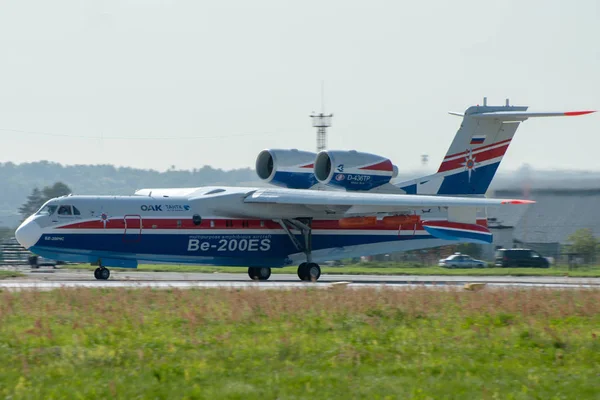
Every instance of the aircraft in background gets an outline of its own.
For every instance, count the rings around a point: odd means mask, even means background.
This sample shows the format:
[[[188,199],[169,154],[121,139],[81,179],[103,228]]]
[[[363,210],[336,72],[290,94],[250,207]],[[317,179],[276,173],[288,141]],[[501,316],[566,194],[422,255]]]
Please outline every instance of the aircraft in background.
[[[268,280],[272,268],[297,265],[300,280],[316,281],[322,273],[318,262],[353,257],[442,246],[450,241],[461,242],[491,243],[493,237],[487,227],[485,207],[509,204],[528,204],[527,200],[483,198],[520,122],[533,117],[584,115],[593,111],[538,113],[528,112],[526,107],[485,105],[469,107],[462,116],[462,124],[436,174],[405,182],[392,182],[398,170],[387,157],[353,151],[323,151],[318,154],[295,150],[264,150],[257,157],[256,170],[260,179],[283,188],[204,187],[192,188],[143,189],[130,196],[66,196],[50,200],[36,213],[23,222],[16,232],[17,240],[25,247],[42,257],[99,265],[93,275],[98,279],[109,279],[109,267],[137,268],[138,263],[205,264],[227,266],[249,266],[248,273],[253,280]]]

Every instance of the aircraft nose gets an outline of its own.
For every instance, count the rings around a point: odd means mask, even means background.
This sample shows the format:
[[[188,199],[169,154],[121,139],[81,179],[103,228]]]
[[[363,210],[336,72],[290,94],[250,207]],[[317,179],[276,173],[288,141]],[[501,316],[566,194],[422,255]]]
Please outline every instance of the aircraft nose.
[[[37,243],[41,236],[42,230],[37,222],[29,219],[25,220],[15,232],[15,236],[18,242],[24,247],[28,249]]]

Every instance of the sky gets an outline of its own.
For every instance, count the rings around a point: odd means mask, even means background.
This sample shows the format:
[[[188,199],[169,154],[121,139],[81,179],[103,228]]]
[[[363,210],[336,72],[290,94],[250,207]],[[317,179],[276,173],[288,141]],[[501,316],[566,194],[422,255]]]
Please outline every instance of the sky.
[[[461,122],[446,111],[462,111],[487,97],[489,105],[503,104],[508,97],[514,105],[529,105],[531,110],[563,110],[600,109],[600,3],[596,0],[561,1],[551,0],[507,0],[486,3],[479,0],[435,1],[270,0],[174,1],[142,0],[18,0],[0,1],[0,161],[20,163],[43,159],[68,164],[109,164],[161,170],[199,168],[205,165],[226,169],[253,167],[257,153],[266,148],[295,148],[314,151],[316,135],[308,114],[321,110],[321,86],[324,81],[325,111],[335,113],[327,142],[330,149],[354,149],[389,157],[402,171],[421,168],[421,154],[429,154],[431,169],[438,166]],[[511,172],[526,163],[537,169],[599,170],[600,113],[580,117],[530,120],[521,125],[500,169]]]

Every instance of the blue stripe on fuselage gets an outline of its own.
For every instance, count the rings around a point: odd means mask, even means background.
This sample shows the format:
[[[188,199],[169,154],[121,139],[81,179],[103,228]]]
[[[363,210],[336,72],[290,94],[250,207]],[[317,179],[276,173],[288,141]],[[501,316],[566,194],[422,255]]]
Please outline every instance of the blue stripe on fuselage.
[[[76,262],[92,262],[102,257],[114,257],[118,254],[122,257],[135,259],[140,255],[153,255],[154,261],[163,261],[168,262],[172,259],[182,260],[190,258],[188,262],[193,263],[193,258],[211,258],[224,265],[283,265],[289,254],[299,253],[286,234],[155,234],[138,235],[108,234],[94,234],[54,233],[43,235],[32,251],[41,255],[47,254],[52,258]],[[338,235],[334,234],[322,235],[314,234],[312,241],[313,251],[324,249],[388,242],[400,242],[413,239],[426,239],[432,236],[414,235],[406,235],[398,236],[396,231],[387,235],[349,234]],[[297,239],[303,244],[303,237],[296,235]]]

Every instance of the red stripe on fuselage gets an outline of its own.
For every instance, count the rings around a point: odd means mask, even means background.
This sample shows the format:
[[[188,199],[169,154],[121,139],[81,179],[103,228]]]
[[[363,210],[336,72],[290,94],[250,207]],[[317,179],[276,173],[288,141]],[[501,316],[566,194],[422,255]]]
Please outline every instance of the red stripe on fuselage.
[[[168,219],[144,218],[142,225],[143,230],[159,229],[174,230],[182,229],[191,230],[221,230],[228,229],[241,231],[262,229],[269,230],[274,230],[282,229],[278,223],[270,220],[260,220],[250,219],[246,220],[236,219],[204,219],[200,225],[195,225],[191,219],[178,218]],[[378,221],[375,225],[360,227],[361,226],[341,228],[338,220],[313,220],[312,225],[313,230],[341,230],[345,231],[360,230],[367,230],[380,231],[385,230],[392,231],[396,231],[400,229],[404,231],[416,229],[414,224],[402,224],[401,227],[385,225],[382,221]],[[125,230],[125,223],[123,218],[118,219],[114,218],[107,221],[105,227],[103,221],[97,220],[79,222],[55,228],[58,229],[84,229],[88,230],[99,229],[109,229],[113,230],[120,229]],[[140,229],[139,219],[127,218],[127,230],[133,230]],[[477,224],[483,226],[487,226],[487,219],[478,219]],[[417,223],[416,230],[424,230],[422,223]]]

